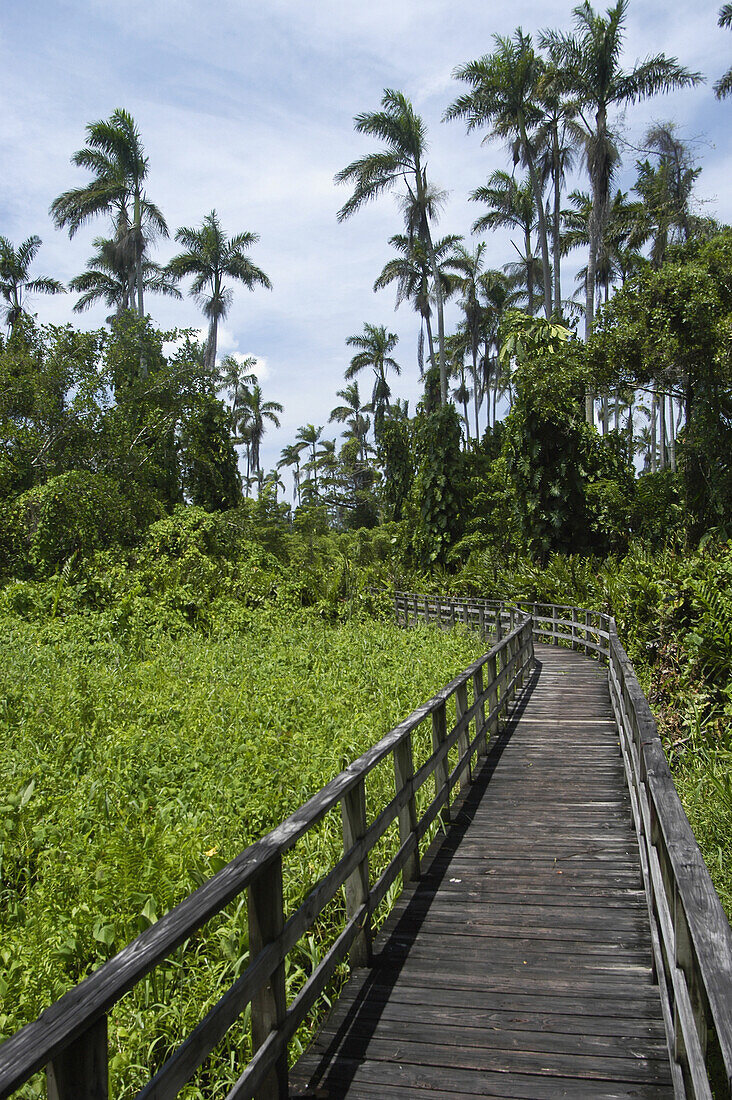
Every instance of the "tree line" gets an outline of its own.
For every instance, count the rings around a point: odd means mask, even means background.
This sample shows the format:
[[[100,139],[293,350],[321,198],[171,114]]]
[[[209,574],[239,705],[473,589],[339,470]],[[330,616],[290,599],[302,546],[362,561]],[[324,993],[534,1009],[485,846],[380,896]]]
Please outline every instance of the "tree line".
[[[168,222],[147,193],[149,163],[135,119],[124,109],[87,127],[85,145],[70,159],[91,178],[57,197],[49,208],[54,224],[72,236],[92,219],[107,218],[109,235],[97,237],[86,270],[69,282],[79,313],[102,301],[111,311],[107,335],[39,328],[26,312],[27,296],[65,291],[56,279],[31,273],[41,242],[33,235],[17,247],[0,237],[0,291],[5,307],[2,491],[11,498],[77,465],[106,475],[123,467],[145,471],[146,489],[167,508],[184,499],[212,508],[232,507],[256,485],[258,498],[277,509],[282,469],[292,469],[296,509],[322,512],[323,522],[352,527],[402,519],[409,510],[417,545],[434,561],[469,534],[465,498],[504,476],[516,496],[522,460],[538,462],[537,433],[516,426],[541,391],[548,411],[552,396],[533,373],[550,355],[555,385],[565,369],[574,404],[561,415],[574,424],[577,401],[588,429],[600,428],[606,455],[594,470],[623,467],[626,482],[638,452],[648,473],[675,472],[704,392],[704,448],[725,429],[725,365],[712,349],[716,372],[701,389],[682,341],[664,350],[643,348],[633,303],[660,290],[662,274],[724,252],[723,227],[697,210],[692,191],[700,170],[673,123],[656,125],[646,134],[631,195],[615,187],[622,160],[616,113],[624,106],[675,88],[692,87],[704,79],[661,53],[626,69],[621,59],[628,0],[619,0],[601,15],[587,1],[575,8],[573,30],[494,36],[493,51],[454,70],[465,89],[444,111],[444,118],[506,145],[511,162],[469,195],[480,209],[472,234],[508,227],[517,257],[500,268],[489,268],[490,243],[436,232],[446,195],[429,175],[427,126],[402,91],[386,89],[378,109],[356,115],[355,129],[376,145],[339,172],[335,181],[351,191],[337,214],[342,222],[388,191],[396,194],[403,228],[389,239],[390,252],[373,289],[396,288],[396,307],[408,302],[420,318],[416,357],[425,392],[415,416],[392,396],[390,376],[401,374],[395,333],[369,321],[345,343],[353,352],[329,422],[344,425],[342,447],[323,436],[324,425],[304,424],[268,475],[261,468],[261,444],[268,425],[278,426],[282,405],[265,398],[252,358],[217,357],[218,327],[231,308],[234,286],[269,289],[272,283],[249,255],[259,238],[253,231],[227,236],[214,209],[199,224],[174,232],[181,249],[164,267],[150,256],[155,240],[169,235]],[[180,298],[183,279],[209,324],[206,339],[156,332],[144,308],[147,293]],[[568,295],[562,264],[577,247],[587,250],[575,295]],[[577,468],[591,467],[586,454],[599,444],[583,432]],[[446,332],[445,305],[456,299],[460,320],[454,332]],[[549,546],[561,524],[547,499]],[[722,338],[700,320],[708,353]],[[588,189],[569,189],[573,172],[585,171]],[[729,72],[714,85],[720,99],[731,92]],[[164,356],[165,335],[178,340],[176,352]],[[371,373],[370,396],[358,387],[363,372]],[[719,25],[732,26],[732,9],[724,5]],[[723,492],[712,513],[724,519]],[[244,447],[244,471],[238,469],[237,447]],[[708,453],[697,473],[708,480]],[[583,318],[584,344],[573,334]],[[628,331],[637,329],[631,355]]]

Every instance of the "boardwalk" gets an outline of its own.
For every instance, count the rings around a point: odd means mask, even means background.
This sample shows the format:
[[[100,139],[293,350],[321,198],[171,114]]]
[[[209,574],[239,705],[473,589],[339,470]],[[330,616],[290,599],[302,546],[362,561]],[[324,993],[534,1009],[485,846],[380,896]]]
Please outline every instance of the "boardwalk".
[[[314,1044],[290,1073],[290,1095],[304,1097],[439,1097],[604,1098],[673,1096],[658,987],[652,981],[649,921],[616,727],[612,717],[605,668],[569,650],[537,645],[538,669],[464,800],[453,808],[453,825],[424,861],[421,882],[405,891],[376,942],[373,969],[355,972]]]

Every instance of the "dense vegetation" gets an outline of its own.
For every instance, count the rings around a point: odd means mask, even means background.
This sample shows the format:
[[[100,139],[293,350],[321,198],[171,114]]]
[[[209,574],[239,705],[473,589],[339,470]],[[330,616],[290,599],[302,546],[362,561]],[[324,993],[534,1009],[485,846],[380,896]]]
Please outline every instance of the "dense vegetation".
[[[263,394],[253,358],[217,357],[218,326],[233,305],[232,285],[268,289],[269,277],[250,259],[256,233],[225,234],[215,210],[174,234],[182,250],[164,268],[151,258],[154,240],[169,233],[164,216],[146,192],[149,164],[134,119],[123,109],[87,127],[87,144],[71,158],[92,177],[51,203],[53,221],[72,235],[90,218],[109,219],[86,271],[71,282],[78,312],[101,300],[113,311],[104,330],[44,325],[27,310],[28,295],[64,291],[58,280],[31,272],[41,241],[0,239],[0,288],[8,331],[0,340],[0,710],[4,745],[0,815],[0,1038],[7,1036],[286,814],[473,657],[478,641],[465,635],[395,629],[380,591],[392,586],[571,603],[612,613],[657,715],[677,785],[726,909],[732,913],[732,739],[732,230],[698,214],[692,190],[699,170],[672,123],[648,132],[630,197],[612,188],[621,161],[613,111],[647,96],[701,79],[663,55],[627,70],[620,66],[626,3],[621,0],[601,16],[587,3],[576,9],[574,31],[496,38],[493,52],[455,71],[466,89],[445,114],[512,146],[514,172],[497,172],[470,197],[482,205],[475,233],[506,225],[517,232],[519,261],[489,270],[487,243],[435,232],[443,195],[427,174],[425,126],[404,94],[386,89],[379,109],[357,115],[356,130],[376,145],[338,174],[350,189],[341,220],[389,190],[398,195],[405,221],[375,287],[393,286],[419,317],[418,365],[425,392],[414,413],[392,395],[398,340],[386,325],[367,322],[349,340],[345,378],[329,420],[345,426],[340,448],[317,424],[304,424],[269,474],[262,469],[262,440],[283,409]],[[131,1094],[247,961],[242,909],[234,907],[119,1005],[112,1022],[114,1094]],[[148,294],[182,297],[179,284],[185,278],[209,325],[205,342],[190,329],[162,333],[145,310]],[[286,873],[289,902],[311,883],[339,843],[339,823],[326,820],[321,834],[296,849]],[[234,1056],[245,1043],[245,1019],[187,1095],[223,1096]],[[291,990],[312,967],[343,915],[334,905],[295,957],[288,975]],[[562,290],[562,263],[580,246],[588,251],[576,301]],[[293,505],[279,499],[284,469],[292,470]],[[449,333],[445,305],[458,301],[460,323]],[[590,190],[567,190],[581,164]]]

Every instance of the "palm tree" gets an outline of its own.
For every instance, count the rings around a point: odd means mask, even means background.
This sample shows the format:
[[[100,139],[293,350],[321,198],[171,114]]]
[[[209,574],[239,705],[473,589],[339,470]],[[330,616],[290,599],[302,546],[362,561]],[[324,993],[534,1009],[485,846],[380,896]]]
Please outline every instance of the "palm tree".
[[[504,272],[496,270],[487,270],[480,276],[480,290],[482,302],[482,338],[483,346],[482,369],[482,385],[488,395],[488,404],[487,415],[488,425],[496,423],[496,409],[499,392],[503,392],[506,370],[499,357],[499,333],[501,321],[507,309],[513,308],[518,304],[520,292],[512,286],[511,281]],[[493,389],[491,418],[490,387],[492,382]]]
[[[63,284],[52,278],[45,276],[30,277],[29,270],[42,243],[38,235],[32,235],[19,245],[17,251],[8,238],[0,235],[0,295],[4,301],[4,318],[10,332],[14,330],[23,316],[27,315],[23,305],[24,295],[37,293],[54,294],[66,292]]]
[[[532,233],[536,224],[536,209],[530,180],[518,181],[506,171],[498,170],[489,179],[487,185],[476,189],[469,196],[471,201],[484,202],[489,208],[489,212],[477,219],[472,227],[474,233],[501,227],[521,229],[524,240],[523,252],[515,246],[520,258],[519,265],[522,271],[527,294],[527,310],[532,316],[535,308],[534,295],[534,285],[537,280],[537,262],[533,252]]]
[[[225,391],[231,400],[231,415],[232,429],[236,431],[241,408],[246,402],[247,396],[250,392],[249,387],[257,382],[257,375],[252,371],[257,361],[256,357],[248,356],[241,360],[231,355],[226,355],[219,366],[219,377]]]
[[[88,262],[86,271],[70,280],[68,285],[70,290],[81,295],[73,307],[74,312],[81,313],[102,300],[108,308],[113,308],[117,317],[130,308],[130,283],[125,266],[115,241],[105,238],[96,238],[93,243],[96,250]],[[183,298],[172,279],[160,265],[143,257],[141,264],[142,283],[145,290],[177,299]]]
[[[233,297],[233,290],[223,284],[226,276],[237,280],[252,291],[257,284],[271,290],[271,282],[264,272],[249,259],[245,251],[259,240],[258,234],[251,232],[241,232],[228,240],[222,229],[216,211],[212,210],[204,219],[200,228],[180,227],[174,237],[186,250],[170,260],[167,270],[177,281],[188,275],[194,276],[189,294],[195,297],[209,323],[205,362],[208,369],[213,372],[216,359],[218,322],[227,316]]]
[[[254,384],[251,389],[246,392],[243,399],[246,417],[251,455],[251,467],[253,471],[260,471],[260,445],[266,429],[265,420],[280,428],[280,421],[277,415],[283,413],[283,406],[277,401],[264,401],[260,384]]]
[[[148,199],[144,186],[149,167],[139,131],[131,115],[123,109],[116,109],[108,120],[101,120],[87,125],[87,145],[72,156],[72,163],[91,172],[94,178],[87,185],[64,192],[51,205],[50,212],[56,226],[67,228],[70,238],[91,218],[103,214],[112,215],[117,262],[127,273],[130,301],[136,287],[138,316],[144,317],[144,282],[143,257],[150,238],[156,234],[168,236],[167,224],[158,207]]]
[[[429,260],[437,308],[438,328],[438,355],[442,404],[447,403],[447,374],[445,350],[443,295],[430,224],[435,219],[440,197],[428,183],[425,159],[427,144],[425,126],[420,116],[415,113],[412,104],[401,92],[386,89],[381,101],[382,111],[363,112],[354,119],[357,132],[373,135],[385,143],[385,148],[357,159],[336,175],[335,182],[354,184],[353,194],[338,212],[338,220],[343,222],[365,204],[401,182],[405,185],[410,238],[415,235],[421,241]]]
[[[460,305],[464,314],[464,324],[467,347],[471,356],[472,389],[474,402],[475,433],[476,441],[480,435],[478,417],[482,396],[479,376],[478,357],[479,347],[484,328],[483,306],[480,300],[481,288],[481,277],[483,273],[483,257],[486,247],[485,242],[480,242],[472,252],[460,244],[455,247],[452,264],[456,272],[457,283],[462,295]]]
[[[312,476],[308,480],[311,484],[314,494],[315,500],[317,500],[318,494],[317,471],[317,453],[316,448],[321,439],[323,425],[317,428],[312,424],[308,424],[299,428],[295,439],[304,446],[310,448],[310,454],[308,462],[305,464],[305,468]]]
[[[299,442],[301,443],[288,445],[282,449],[280,459],[277,464],[278,469],[285,467],[293,467],[293,499],[297,499],[298,506],[300,503],[300,459],[301,453],[306,444],[303,442]]]
[[[717,98],[721,99],[726,97],[732,93],[732,66],[714,85],[714,91]],[[719,12],[718,23],[719,27],[732,27],[732,3],[728,3],[723,4]]]
[[[530,186],[535,205],[541,255],[545,315],[550,318],[552,310],[551,276],[546,219],[541,184],[532,135],[545,116],[539,98],[539,89],[544,67],[542,60],[534,51],[531,38],[518,28],[510,38],[494,34],[495,52],[459,67],[454,72],[455,77],[468,83],[472,90],[458,98],[445,112],[445,119],[464,118],[469,131],[488,124],[493,128],[489,135],[508,139],[513,147],[515,160],[521,159],[527,166]]]
[[[375,377],[371,405],[374,416],[375,429],[377,434],[389,406],[391,390],[386,377],[387,370],[392,369],[397,375],[401,374],[401,368],[391,355],[398,342],[398,336],[393,333],[387,333],[385,326],[377,326],[365,323],[363,334],[350,336],[346,340],[347,345],[360,349],[351,361],[345,372],[345,378],[350,381],[362,369],[372,367]]]
[[[399,254],[387,262],[374,284],[374,292],[397,282],[396,309],[404,301],[411,301],[416,312],[420,314],[427,335],[430,363],[436,367],[431,319],[431,267],[428,253],[420,239],[404,234],[396,234],[389,239],[389,243]],[[450,294],[452,287],[446,264],[452,250],[463,238],[458,235],[449,235],[436,241],[433,245],[444,301]],[[420,372],[423,373],[422,355],[418,354]],[[418,347],[422,348],[422,331],[420,331],[420,341]]]
[[[363,414],[371,410],[371,406],[367,404],[362,404],[357,381],[352,381],[343,390],[337,391],[337,396],[343,399],[344,404],[338,406],[331,411],[329,422],[335,421],[346,424],[348,430],[342,434],[347,438],[352,438],[356,440],[359,448],[359,455],[362,462],[367,462],[367,436],[370,425],[370,419]]]
[[[550,65],[540,85],[540,100],[544,113],[544,118],[536,131],[537,165],[543,187],[551,181],[553,200],[553,207],[550,223],[552,242],[553,307],[555,316],[559,318],[562,313],[561,280],[561,195],[563,183],[574,167],[576,153],[578,148],[578,138],[575,120],[577,106],[575,101],[564,97],[555,90],[555,75]]]
[[[608,110],[675,88],[697,84],[702,78],[700,73],[692,73],[680,66],[675,59],[659,54],[640,63],[630,72],[625,72],[620,65],[624,22],[629,0],[617,0],[604,16],[596,14],[589,0],[574,8],[575,34],[547,30],[541,37],[541,45],[548,50],[555,68],[559,90],[575,97],[578,105],[578,129],[582,139],[585,160],[591,184],[592,202],[589,236],[588,276],[586,282],[585,328],[586,339],[592,333],[594,319],[595,272],[609,201],[613,166],[618,156],[608,118]],[[588,390],[586,397],[586,419],[593,423],[594,395]]]
[[[693,165],[687,145],[676,136],[674,123],[654,125],[646,134],[645,145],[647,150],[659,158],[654,166],[648,159],[636,162],[638,177],[633,189],[638,193],[642,201],[639,222],[645,222],[642,228],[644,237],[652,237],[651,261],[655,267],[661,267],[669,244],[676,242],[686,242],[692,234],[696,220],[689,209],[694,184],[702,169]]]

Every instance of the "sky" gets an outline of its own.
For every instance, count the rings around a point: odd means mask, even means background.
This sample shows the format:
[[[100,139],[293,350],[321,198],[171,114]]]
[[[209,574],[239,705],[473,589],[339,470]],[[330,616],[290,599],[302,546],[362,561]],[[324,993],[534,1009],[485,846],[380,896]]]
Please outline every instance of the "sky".
[[[428,174],[448,195],[438,232],[469,235],[479,208],[467,198],[497,168],[510,168],[505,148],[441,117],[463,86],[451,78],[454,67],[491,51],[493,34],[571,28],[572,0],[515,0],[510,6],[467,0],[249,0],[125,0],[31,0],[12,6],[5,0],[0,9],[0,150],[0,233],[17,243],[34,233],[43,241],[33,272],[66,281],[84,269],[95,236],[109,233],[103,218],[78,233],[72,241],[49,220],[48,206],[59,193],[88,179],[69,159],[85,142],[85,126],[122,106],[134,115],[149,159],[148,196],[163,209],[172,237],[158,242],[153,257],[163,263],[178,250],[172,235],[179,226],[195,226],[215,207],[227,235],[249,230],[261,235],[250,256],[270,277],[273,290],[236,288],[230,311],[220,330],[219,354],[255,355],[265,398],[284,404],[280,430],[269,428],[262,447],[263,468],[271,469],[301,424],[326,425],[325,436],[338,437],[340,426],[327,421],[352,353],[344,341],[367,323],[384,324],[401,338],[395,356],[403,369],[392,390],[413,408],[420,394],[416,356],[418,319],[406,302],[395,313],[393,289],[373,293],[373,282],[391,254],[387,239],[402,228],[396,200],[387,194],[341,225],[335,215],[350,193],[332,182],[336,172],[375,145],[352,128],[355,114],[377,108],[385,87],[403,90],[425,121],[429,138]],[[674,119],[703,169],[696,188],[701,211],[732,222],[732,100],[717,102],[711,85],[732,63],[732,33],[717,26],[718,4],[704,0],[629,0],[624,66],[661,51],[707,77],[707,84],[640,103],[618,119],[624,143],[621,187],[632,186],[637,149],[652,122]],[[102,328],[107,310],[103,305],[81,316],[72,314],[73,295],[34,299],[39,321]],[[201,326],[204,322],[193,298],[178,302],[148,296],[145,305],[160,328]],[[489,266],[499,267],[513,258],[507,234],[489,236]],[[370,394],[370,380],[363,376],[362,394]]]

